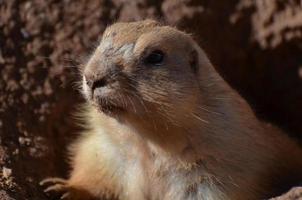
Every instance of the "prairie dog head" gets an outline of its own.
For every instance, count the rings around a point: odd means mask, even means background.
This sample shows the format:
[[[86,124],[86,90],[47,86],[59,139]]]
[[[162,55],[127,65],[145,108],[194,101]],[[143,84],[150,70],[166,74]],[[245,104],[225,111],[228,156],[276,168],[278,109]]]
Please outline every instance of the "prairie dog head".
[[[200,88],[200,76],[208,76],[202,72],[209,71],[201,68],[212,68],[206,56],[190,36],[174,28],[167,26],[162,26],[155,21],[145,20],[145,21],[126,23],[116,23],[106,29],[98,47],[86,66],[83,73],[83,88],[86,98],[103,113],[108,116],[130,121],[147,121],[154,120],[158,124],[171,122],[175,124],[182,123],[189,120],[190,116],[195,112],[203,97]]]

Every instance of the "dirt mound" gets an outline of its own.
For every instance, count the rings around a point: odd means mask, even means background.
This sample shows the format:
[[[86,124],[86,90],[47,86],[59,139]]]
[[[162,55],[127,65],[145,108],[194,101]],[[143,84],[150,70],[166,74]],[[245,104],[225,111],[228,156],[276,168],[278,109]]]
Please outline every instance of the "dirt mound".
[[[281,126],[298,139],[302,139],[302,62],[301,58],[302,48],[302,9],[299,0],[283,1],[279,0],[265,1],[239,0],[222,1],[199,1],[181,0],[177,1],[159,0],[136,0],[132,1],[112,0],[87,0],[41,1],[37,0],[27,1],[12,0],[8,1],[0,1],[0,135],[0,199],[47,199],[38,186],[38,181],[47,176],[66,176],[68,169],[65,160],[65,147],[79,129],[74,123],[72,115],[73,110],[82,100],[76,89],[77,72],[74,67],[83,62],[96,45],[105,27],[116,21],[126,21],[153,18],[175,25],[186,31],[194,33],[194,36],[204,48],[225,79],[248,99],[260,117]]]

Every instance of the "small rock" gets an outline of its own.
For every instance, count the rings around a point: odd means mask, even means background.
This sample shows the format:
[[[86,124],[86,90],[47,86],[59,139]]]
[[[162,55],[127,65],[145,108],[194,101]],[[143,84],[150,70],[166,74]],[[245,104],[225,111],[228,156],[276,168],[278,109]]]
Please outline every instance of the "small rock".
[[[30,145],[31,141],[31,139],[30,138],[20,137],[19,136],[18,140],[21,146],[22,145]]]
[[[3,200],[16,200],[12,198],[7,194],[7,192],[3,190],[2,190],[0,190],[0,199]]]
[[[9,168],[3,167],[2,170],[3,177],[7,179],[11,176],[12,172],[13,171]]]
[[[21,98],[23,103],[25,104],[29,103],[28,102],[29,97],[28,94],[24,93]]]
[[[33,181],[35,180],[31,177],[26,177],[26,181],[30,182],[31,183],[35,182]]]
[[[18,155],[19,153],[19,149],[15,149],[12,154],[14,155]]]
[[[302,66],[300,66],[298,70],[298,75],[302,80]]]
[[[21,32],[22,36],[26,39],[28,39],[30,36],[28,32],[23,28],[22,27]]]

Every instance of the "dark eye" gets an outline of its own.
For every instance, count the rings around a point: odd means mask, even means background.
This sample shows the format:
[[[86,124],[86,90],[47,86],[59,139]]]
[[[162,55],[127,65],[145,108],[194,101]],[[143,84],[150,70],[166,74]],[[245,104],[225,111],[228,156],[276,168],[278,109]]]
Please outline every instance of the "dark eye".
[[[152,52],[144,59],[144,61],[146,64],[157,65],[157,66],[162,64],[164,58],[164,54],[163,52],[159,50],[156,50]]]

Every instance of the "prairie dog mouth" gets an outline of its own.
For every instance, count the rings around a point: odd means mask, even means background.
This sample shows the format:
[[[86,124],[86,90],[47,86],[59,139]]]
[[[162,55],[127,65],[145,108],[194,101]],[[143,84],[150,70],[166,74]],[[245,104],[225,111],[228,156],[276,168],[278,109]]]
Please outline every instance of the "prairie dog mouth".
[[[103,114],[108,114],[119,113],[125,110],[122,101],[123,100],[118,98],[122,98],[122,95],[118,94],[116,90],[109,87],[97,88],[93,90],[92,88],[86,87],[85,93],[87,100],[101,112],[105,113]],[[86,82],[84,85],[86,86]]]
[[[108,103],[104,104],[98,104],[98,106],[100,110],[101,111],[106,114],[110,115],[115,114],[119,114],[126,111],[125,109],[119,106]]]
[[[133,96],[130,95],[124,92],[122,88],[119,86],[119,82],[112,83],[105,86],[93,88],[89,87],[86,81],[85,76],[83,81],[84,85],[84,93],[86,97],[87,100],[100,112],[102,112],[107,115],[118,117],[118,115],[131,111],[131,108],[135,110],[134,105],[135,107]]]
[[[92,100],[92,104],[97,107],[97,109],[105,114],[110,115],[115,115],[120,114],[126,111],[126,110],[125,106],[121,103],[123,101],[120,99],[118,99],[110,97],[103,97],[95,95],[91,100]]]

